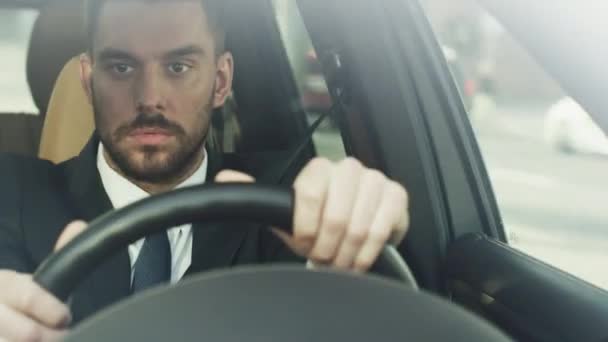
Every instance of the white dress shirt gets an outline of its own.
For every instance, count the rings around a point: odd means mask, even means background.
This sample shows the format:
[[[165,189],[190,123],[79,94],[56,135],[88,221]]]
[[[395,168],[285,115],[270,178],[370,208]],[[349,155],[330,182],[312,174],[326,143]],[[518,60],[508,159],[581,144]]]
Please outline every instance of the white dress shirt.
[[[97,165],[103,186],[107,194],[115,209],[121,208],[150,196],[150,194],[140,188],[119,174],[109,166],[104,156],[101,142],[98,149]],[[174,283],[181,279],[191,264],[192,254],[192,225],[188,224],[168,229],[168,238],[170,245],[172,258],[171,267],[171,283]],[[187,179],[177,186],[177,188],[199,185],[204,183],[207,175],[208,161],[207,155],[205,152],[205,158],[199,168]],[[128,246],[128,250],[131,266],[131,281],[133,278],[133,272],[135,263],[143,245],[144,238]]]

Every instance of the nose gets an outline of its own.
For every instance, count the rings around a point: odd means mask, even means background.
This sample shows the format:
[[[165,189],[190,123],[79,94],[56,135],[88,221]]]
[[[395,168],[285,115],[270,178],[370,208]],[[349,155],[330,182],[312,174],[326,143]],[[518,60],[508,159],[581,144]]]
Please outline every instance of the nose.
[[[157,74],[154,70],[149,70],[152,68],[148,68],[142,72],[136,85],[136,108],[139,113],[157,113],[165,110],[165,100],[162,89],[163,82],[162,77]]]

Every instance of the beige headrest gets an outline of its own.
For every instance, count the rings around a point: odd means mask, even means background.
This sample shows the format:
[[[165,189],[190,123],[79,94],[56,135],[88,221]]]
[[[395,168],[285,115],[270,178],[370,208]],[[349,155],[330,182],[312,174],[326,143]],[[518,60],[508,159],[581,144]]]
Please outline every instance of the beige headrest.
[[[81,85],[79,74],[79,60],[75,56],[64,67],[56,81],[49,103],[42,131],[39,153],[40,158],[59,163],[77,156],[90,138],[94,130],[94,123],[93,110]]]

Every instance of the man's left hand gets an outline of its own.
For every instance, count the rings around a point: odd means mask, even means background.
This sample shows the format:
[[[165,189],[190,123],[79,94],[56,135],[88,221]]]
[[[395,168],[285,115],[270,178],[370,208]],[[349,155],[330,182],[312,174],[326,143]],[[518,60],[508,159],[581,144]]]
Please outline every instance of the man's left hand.
[[[294,182],[295,198],[294,227],[291,235],[275,229],[276,234],[296,253],[307,258],[316,265],[329,265],[337,268],[365,272],[372,266],[386,243],[399,243],[405,236],[409,223],[407,192],[400,184],[389,179],[379,171],[364,167],[360,162],[351,157],[335,163],[323,158],[315,158],[300,173]],[[254,181],[250,176],[233,171],[222,171],[215,179],[220,182],[233,182]]]

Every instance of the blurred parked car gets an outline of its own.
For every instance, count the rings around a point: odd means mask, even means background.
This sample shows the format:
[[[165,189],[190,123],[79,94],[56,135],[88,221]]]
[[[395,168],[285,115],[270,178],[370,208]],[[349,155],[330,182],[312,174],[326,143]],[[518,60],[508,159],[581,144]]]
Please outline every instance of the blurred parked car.
[[[464,104],[468,111],[472,106],[474,97],[477,91],[477,81],[465,73],[461,65],[460,58],[456,50],[446,45],[442,45],[441,48],[447,62],[453,78],[460,93]]]
[[[589,115],[577,102],[567,97],[560,100],[549,108],[545,116],[544,123],[544,133],[545,141],[558,150],[565,153],[572,153],[595,154],[608,155],[608,139],[605,134]]]

